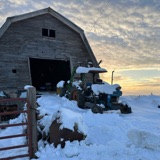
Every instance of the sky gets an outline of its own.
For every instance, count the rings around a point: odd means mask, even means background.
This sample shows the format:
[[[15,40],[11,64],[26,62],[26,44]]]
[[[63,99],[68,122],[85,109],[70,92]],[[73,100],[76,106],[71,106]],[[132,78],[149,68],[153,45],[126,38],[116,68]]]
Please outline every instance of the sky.
[[[102,60],[101,66],[109,71],[100,77],[111,84],[112,71],[114,71],[113,78],[113,83],[117,83],[121,85],[122,89],[124,95],[149,95],[151,94],[160,95],[160,23],[160,0],[0,0],[0,26],[2,26],[7,17],[13,16],[45,8],[50,7],[70,20],[84,30],[84,32],[95,55],[98,61]]]

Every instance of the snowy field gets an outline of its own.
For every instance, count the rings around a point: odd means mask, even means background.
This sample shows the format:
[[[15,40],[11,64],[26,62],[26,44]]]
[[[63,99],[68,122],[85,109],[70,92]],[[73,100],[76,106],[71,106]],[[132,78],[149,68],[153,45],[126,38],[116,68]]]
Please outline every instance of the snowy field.
[[[64,97],[61,98],[54,94],[46,94],[37,100],[40,106],[39,109],[41,115],[46,115],[38,122],[45,126],[45,131],[48,132],[48,129],[51,123],[57,116],[57,111],[60,111],[63,124],[60,128],[66,127],[70,129],[73,129],[75,122],[78,126],[79,132],[85,133],[86,137],[83,141],[79,142],[78,141],[70,142],[68,141],[64,149],[61,149],[60,146],[54,148],[53,144],[49,144],[40,140],[38,144],[39,144],[39,150],[36,154],[39,160],[45,160],[112,160],[160,160],[160,108],[157,106],[160,105],[160,96],[156,96],[152,95],[148,96],[127,96],[121,97],[120,101],[126,101],[132,108],[133,113],[129,114],[121,114],[120,111],[110,111],[103,114],[94,114],[89,110],[85,110],[78,108],[75,101],[70,101]],[[0,148],[10,145],[23,144],[25,143],[25,139],[21,138],[15,138],[17,139],[5,140],[0,140]],[[24,127],[10,127],[5,129],[0,130],[0,136],[9,135],[16,133],[22,133]],[[24,148],[13,151],[6,151],[4,152],[0,151],[0,158],[17,154],[22,153],[26,153],[27,149]],[[25,118],[21,115],[15,119],[10,121],[10,123],[15,123],[20,122]],[[21,159],[25,160],[28,158],[23,158]]]

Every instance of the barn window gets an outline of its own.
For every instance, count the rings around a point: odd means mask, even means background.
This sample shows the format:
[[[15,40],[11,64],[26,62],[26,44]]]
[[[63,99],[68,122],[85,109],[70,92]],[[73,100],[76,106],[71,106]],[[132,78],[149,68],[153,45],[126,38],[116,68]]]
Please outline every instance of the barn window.
[[[18,71],[16,69],[12,69],[12,73],[16,73]]]
[[[42,28],[42,36],[52,37],[55,38],[55,30],[50,29]]]
[[[42,36],[48,36],[48,29],[42,28]]]
[[[49,30],[49,35],[50,37],[54,37],[55,39],[55,30]]]

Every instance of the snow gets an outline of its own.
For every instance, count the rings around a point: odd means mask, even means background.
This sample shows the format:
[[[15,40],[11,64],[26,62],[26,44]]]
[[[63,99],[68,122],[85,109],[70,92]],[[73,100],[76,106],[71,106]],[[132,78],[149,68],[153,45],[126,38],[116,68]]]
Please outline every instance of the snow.
[[[8,139],[0,140],[1,141],[0,144],[0,148],[4,147],[8,147],[18,145],[22,145],[26,143],[26,141],[25,137],[20,137],[16,138],[12,138]],[[26,126],[18,126],[16,127],[9,127],[5,129],[0,129],[0,137],[6,136],[19,134],[23,134],[23,133],[26,128]],[[0,151],[0,158],[8,157],[17,155],[22,154],[27,154],[28,152],[27,153],[27,148],[25,147],[26,148],[14,149],[15,150]],[[9,121],[9,124],[13,124],[25,122],[25,115],[21,113],[19,117]],[[24,160],[27,158],[22,159]]]
[[[65,83],[65,81],[61,80],[61,81],[57,83],[57,88],[63,88]]]
[[[102,68],[90,67],[92,68],[86,67],[79,67],[76,69],[76,73],[89,73],[89,71],[96,71],[103,72],[107,72],[107,70]]]
[[[27,86],[24,86],[25,91],[26,90],[33,87],[34,86],[29,85],[25,85]]]
[[[20,98],[26,98],[27,96],[27,92],[23,92],[20,94]]]
[[[5,97],[5,95],[3,91],[0,91],[0,97]]]
[[[74,131],[74,126],[76,125],[78,127],[78,131],[81,133],[85,133],[84,134],[86,133],[86,128],[85,124],[83,120],[83,118],[81,114],[68,109],[62,108],[64,109],[61,109],[59,114],[61,115],[59,115],[60,119],[59,122],[62,123],[60,127],[60,129],[67,128],[73,131]]]
[[[151,95],[145,96],[126,96],[120,97],[120,101],[124,101],[132,107],[133,113],[129,114],[121,114],[119,110],[113,111],[108,111],[103,114],[93,114],[90,109],[81,109],[77,107],[77,103],[74,101],[70,101],[64,97],[60,97],[54,94],[43,94],[42,97],[37,100],[40,106],[38,109],[43,118],[38,122],[42,125],[46,127],[44,129],[47,133],[53,120],[59,117],[62,124],[61,128],[66,127],[72,130],[74,125],[77,124],[79,131],[85,133],[86,138],[80,142],[76,141],[71,142],[67,140],[65,147],[62,149],[59,144],[56,149],[53,144],[50,144],[41,140],[38,142],[39,148],[36,154],[39,160],[52,160],[50,159],[59,160],[91,160],[141,160],[159,160],[160,154],[160,110],[157,105],[160,105],[160,96]],[[10,127],[5,129],[0,130],[0,136],[9,135],[16,133],[14,132],[22,133],[23,128],[14,127]],[[24,144],[26,140],[22,138],[14,139],[5,141],[1,139],[0,147],[3,147],[7,145],[20,144]],[[27,152],[27,148],[22,150],[18,149],[18,151],[11,152],[11,151],[0,152],[0,158],[2,157],[11,155],[19,153],[23,153]],[[21,121],[25,118],[21,114],[19,117],[9,122],[12,123],[16,123]]]
[[[121,86],[117,85],[119,84],[110,85],[110,84],[105,82],[104,84],[92,84],[92,87],[91,85],[93,92],[97,95],[99,95],[99,93],[113,94],[114,91],[116,91],[116,88]]]
[[[77,89],[82,90],[81,86],[82,82],[81,80],[75,80],[72,84],[73,88],[75,86]]]

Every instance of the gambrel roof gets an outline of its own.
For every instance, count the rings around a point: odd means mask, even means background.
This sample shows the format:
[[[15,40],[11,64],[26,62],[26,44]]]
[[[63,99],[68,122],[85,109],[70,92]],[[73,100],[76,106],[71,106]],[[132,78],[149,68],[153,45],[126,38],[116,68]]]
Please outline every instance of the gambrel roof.
[[[1,37],[5,32],[10,25],[15,22],[38,16],[46,14],[49,14],[56,18],[62,22],[66,25],[68,26],[78,33],[79,33],[82,40],[83,41],[86,48],[91,57],[94,64],[95,65],[97,66],[98,65],[97,61],[89,44],[87,40],[83,30],[75,24],[60,14],[49,7],[44,9],[43,9],[32,12],[31,12],[24,14],[16,16],[10,17],[7,18],[6,21],[0,29],[0,39]]]

